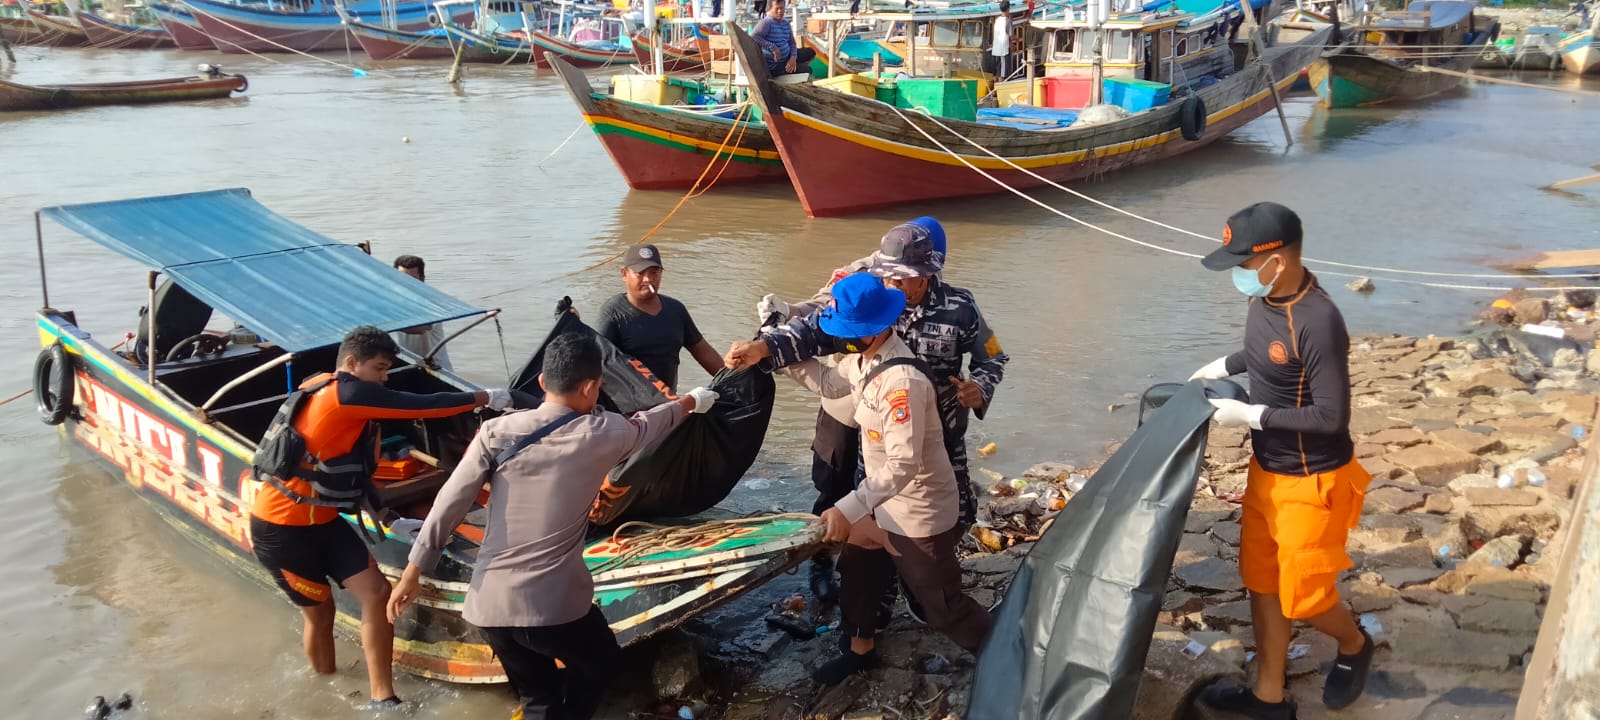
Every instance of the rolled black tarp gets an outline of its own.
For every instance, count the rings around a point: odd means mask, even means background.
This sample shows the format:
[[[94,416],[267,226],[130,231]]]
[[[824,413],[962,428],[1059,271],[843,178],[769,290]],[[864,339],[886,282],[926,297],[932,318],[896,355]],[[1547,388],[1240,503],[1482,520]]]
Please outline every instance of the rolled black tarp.
[[[1022,563],[997,612],[995,626],[980,653],[966,720],[1122,720],[1132,715],[1145,659],[1204,456],[1212,408],[1206,396],[1247,400],[1244,389],[1228,381],[1195,381],[1178,388],[1144,423],[1069,502]]]
[[[719,373],[707,387],[719,393],[719,399],[710,412],[692,415],[653,447],[637,454],[609,474],[591,512],[590,521],[599,527],[624,520],[690,516],[708,510],[726,498],[755,460],[761,448],[773,409],[775,386],[772,375],[750,368]],[[537,407],[544,394],[537,381],[547,344],[557,336],[568,333],[585,333],[597,339],[604,358],[600,405],[615,412],[630,414],[667,402],[674,397],[639,361],[624,353],[569,311],[564,301],[556,325],[527,364],[513,378],[511,386],[518,408]]]

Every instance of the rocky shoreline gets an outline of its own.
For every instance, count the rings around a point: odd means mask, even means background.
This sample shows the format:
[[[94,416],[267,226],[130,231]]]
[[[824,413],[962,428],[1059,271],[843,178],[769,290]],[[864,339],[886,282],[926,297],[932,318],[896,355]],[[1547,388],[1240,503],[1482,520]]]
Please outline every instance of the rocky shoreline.
[[[1578,27],[1579,15],[1566,6],[1557,6],[1534,8],[1503,8],[1480,6],[1475,13],[1497,19],[1501,24],[1500,37],[1519,37],[1531,26],[1554,26],[1570,30]]]
[[[1575,293],[1552,301],[1507,296],[1485,313],[1492,323],[1543,327],[1535,332],[1489,327],[1468,338],[1365,337],[1352,339],[1353,432],[1360,461],[1373,475],[1361,521],[1347,545],[1356,566],[1341,576],[1341,594],[1380,644],[1368,693],[1351,711],[1364,718],[1510,718],[1559,561],[1556,555],[1596,415],[1600,352],[1594,352],[1594,297]],[[809,671],[836,652],[836,611],[787,595],[803,584],[792,577],[765,591],[742,611],[722,612],[686,629],[700,651],[692,660],[702,677],[664,686],[659,679],[683,662],[657,661],[658,716],[754,720],[960,717],[971,682],[974,659],[902,611],[879,643],[885,666],[829,690],[809,681]],[[1205,465],[1173,569],[1147,666],[1137,718],[1183,718],[1185,694],[1216,678],[1246,680],[1253,649],[1246,595],[1238,575],[1239,509],[1250,452],[1248,432],[1212,426]],[[979,525],[964,542],[967,590],[982,604],[998,601],[1029,547],[1092,470],[1044,462],[1014,480],[986,470],[978,456],[973,477],[982,494]],[[1302,627],[1291,646],[1290,687],[1304,719],[1330,715],[1320,704],[1322,669],[1336,653],[1332,641]],[[1196,643],[1206,649],[1196,658],[1182,651]],[[750,627],[730,637],[728,627]]]

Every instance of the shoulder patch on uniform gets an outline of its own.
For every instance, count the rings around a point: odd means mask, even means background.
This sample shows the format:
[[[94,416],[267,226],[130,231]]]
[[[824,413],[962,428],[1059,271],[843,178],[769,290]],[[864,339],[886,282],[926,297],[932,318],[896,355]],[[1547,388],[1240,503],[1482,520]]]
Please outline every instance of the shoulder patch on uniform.
[[[891,420],[895,423],[905,423],[910,420],[909,403],[909,392],[905,389],[896,389],[884,396],[884,400],[888,403]]]
[[[991,333],[990,337],[986,341],[984,345],[985,352],[991,357],[995,357],[1004,353],[1004,352],[997,335]]]

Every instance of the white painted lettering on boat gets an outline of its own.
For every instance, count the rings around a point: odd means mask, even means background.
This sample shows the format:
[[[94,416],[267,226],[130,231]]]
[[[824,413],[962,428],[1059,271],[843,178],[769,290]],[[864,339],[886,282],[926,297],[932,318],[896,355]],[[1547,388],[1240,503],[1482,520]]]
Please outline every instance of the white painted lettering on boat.
[[[100,383],[81,373],[77,375],[79,394],[84,400],[85,417],[75,425],[75,436],[86,445],[125,470],[125,478],[133,487],[164,495],[176,505],[238,545],[248,547],[248,522],[243,513],[249,501],[235,502],[226,497],[222,486],[223,456],[217,449],[196,442],[196,452],[203,473],[196,479],[188,469],[188,435],[120,396]],[[240,477],[240,489],[251,489],[247,469]]]

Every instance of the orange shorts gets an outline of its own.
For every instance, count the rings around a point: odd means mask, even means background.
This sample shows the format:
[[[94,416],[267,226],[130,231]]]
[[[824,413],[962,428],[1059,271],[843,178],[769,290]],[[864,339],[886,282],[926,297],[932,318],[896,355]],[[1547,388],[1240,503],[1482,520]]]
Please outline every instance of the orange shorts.
[[[1340,601],[1336,583],[1339,574],[1353,565],[1346,551],[1347,532],[1358,524],[1371,475],[1354,460],[1333,471],[1306,476],[1291,476],[1267,472],[1252,458],[1241,519],[1240,569],[1244,585],[1254,593],[1279,595],[1284,615],[1292,619],[1308,618],[1329,610]]]

